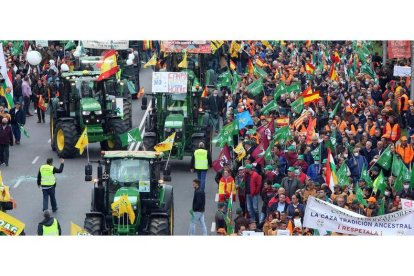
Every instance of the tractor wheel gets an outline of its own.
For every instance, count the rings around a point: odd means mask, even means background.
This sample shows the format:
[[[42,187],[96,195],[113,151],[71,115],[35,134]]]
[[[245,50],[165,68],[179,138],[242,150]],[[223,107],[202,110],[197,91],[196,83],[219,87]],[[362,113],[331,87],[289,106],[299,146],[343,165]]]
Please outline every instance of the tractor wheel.
[[[119,119],[113,119],[109,121],[109,129],[112,134],[113,134],[113,138],[105,141],[100,142],[102,150],[126,150],[127,146],[123,147],[119,135],[128,131],[128,128],[123,120]]]
[[[56,146],[54,136],[54,122],[55,124],[54,120],[53,115],[52,113],[50,116],[50,133],[51,147],[53,151],[56,151]]]
[[[56,128],[54,130],[54,144],[56,145],[56,149],[59,156],[63,158],[71,158],[75,157],[79,150],[75,148],[78,138],[78,132],[74,123],[70,121],[63,121],[56,124]]]
[[[131,112],[132,110],[130,104],[128,103],[124,100],[123,109],[123,118],[124,122],[128,128],[128,129],[132,128],[132,119]]]
[[[170,231],[168,223],[168,218],[160,217],[156,218],[151,219],[149,231],[150,233],[150,235],[160,236],[170,235]]]
[[[84,223],[84,228],[89,234],[94,235],[102,235],[102,218],[100,217],[86,217]]]

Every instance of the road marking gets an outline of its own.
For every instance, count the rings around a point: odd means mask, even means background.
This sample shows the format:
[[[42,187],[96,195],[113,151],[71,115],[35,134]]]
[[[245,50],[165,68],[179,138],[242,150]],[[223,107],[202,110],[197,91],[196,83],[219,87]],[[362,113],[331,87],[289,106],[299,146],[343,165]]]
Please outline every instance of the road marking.
[[[216,192],[215,198],[215,202],[218,202],[219,198],[219,194],[217,193]]]
[[[48,143],[51,143],[51,139],[50,140],[49,138]]]
[[[19,178],[14,186],[14,188],[17,188],[23,180],[22,178]]]
[[[36,156],[34,160],[33,159],[32,164],[35,164],[39,158],[39,156]]]
[[[215,232],[216,230],[216,224],[217,223],[213,222],[212,221],[211,232]]]

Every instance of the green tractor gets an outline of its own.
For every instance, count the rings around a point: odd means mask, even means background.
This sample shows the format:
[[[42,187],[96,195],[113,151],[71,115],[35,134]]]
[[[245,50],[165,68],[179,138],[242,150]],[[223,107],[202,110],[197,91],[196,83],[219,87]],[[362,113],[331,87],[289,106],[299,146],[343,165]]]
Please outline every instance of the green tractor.
[[[174,93],[158,92],[149,94],[152,108],[151,109],[145,123],[145,130],[142,147],[146,150],[152,150],[155,145],[163,141],[174,132],[176,132],[175,139],[170,158],[179,160],[183,160],[184,156],[191,156],[196,148],[197,149],[200,142],[204,142],[206,149],[211,152],[212,148],[212,127],[209,123],[203,109],[203,99],[201,97],[203,89],[202,83],[206,83],[203,79],[204,74],[199,74],[202,70],[194,67],[194,63],[190,62],[188,68],[180,72],[186,72],[188,81],[186,92],[180,94]],[[149,102],[148,97],[143,97],[141,107],[143,110],[147,109]],[[172,72],[177,71],[177,68],[167,68]],[[194,56],[200,58],[202,54],[198,54]]]
[[[172,186],[164,184],[164,181],[171,181],[170,168],[165,166],[162,153],[151,151],[103,151],[103,160],[98,161],[97,177],[94,181],[91,204],[91,212],[87,213],[83,227],[92,235],[173,235],[174,229],[174,213],[173,190]],[[127,196],[134,213],[135,221],[130,220],[131,215],[127,213],[115,212],[111,205],[123,196]],[[92,165],[85,165],[85,181],[92,181]]]
[[[131,128],[132,120],[131,114],[132,108],[132,101],[130,95],[127,91],[125,82],[115,78],[111,78],[101,81],[96,81],[99,75],[99,71],[77,71],[62,74],[63,82],[61,89],[60,94],[52,99],[49,106],[50,112],[50,133],[52,150],[57,151],[58,155],[64,158],[72,158],[76,156],[79,151],[75,146],[83,130],[87,127],[87,131],[89,143],[100,142],[102,150],[118,150],[125,149],[122,145],[119,135],[126,132]]]

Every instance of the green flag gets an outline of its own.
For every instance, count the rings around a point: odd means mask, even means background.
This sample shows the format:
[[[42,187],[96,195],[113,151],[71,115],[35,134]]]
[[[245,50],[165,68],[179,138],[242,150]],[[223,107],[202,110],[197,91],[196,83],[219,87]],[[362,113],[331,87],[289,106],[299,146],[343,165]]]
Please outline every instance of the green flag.
[[[300,114],[302,111],[304,107],[304,100],[303,96],[300,96],[300,97],[290,104],[292,111],[293,111],[298,114]]]
[[[254,66],[254,70],[253,71],[256,76],[264,78],[267,77],[268,74],[261,68],[256,66]]]
[[[369,175],[367,170],[366,170],[365,166],[363,166],[361,174],[361,179],[365,181],[368,187],[373,187],[373,182]]]
[[[265,114],[265,115],[269,113],[271,111],[280,109],[279,108],[279,107],[275,101],[276,100],[273,100],[271,101],[265,106],[261,109],[261,113]]]
[[[259,79],[253,82],[246,87],[247,90],[254,96],[256,96],[260,94],[263,90],[263,80],[264,79],[260,78]]]
[[[366,74],[368,74],[372,79],[376,80],[377,78],[376,74],[373,69],[372,69],[370,65],[366,64],[365,64],[363,65],[362,65],[360,69],[361,69],[360,72]]]
[[[69,40],[64,47],[64,50],[67,51],[67,50],[69,51],[75,48],[76,48],[76,46],[73,40]]]
[[[368,204],[367,203],[365,199],[364,198],[363,192],[359,186],[360,185],[356,185],[355,193],[356,197],[356,199],[359,203],[364,205],[366,208]]]
[[[345,162],[343,162],[341,166],[337,172],[338,184],[339,186],[344,187],[342,186],[347,186],[349,183],[348,175],[347,174],[347,166]]]
[[[337,145],[336,134],[336,130],[332,132],[329,139],[326,144],[326,146],[330,148],[334,152]]]
[[[387,185],[386,186],[386,181],[383,174],[382,170],[381,170],[379,175],[378,176],[375,180],[373,184],[373,190],[375,194],[379,189],[381,193],[384,193],[385,189]]]
[[[379,203],[378,216],[384,215],[385,213],[385,204],[384,199],[379,199],[380,202]]]
[[[292,84],[286,88],[286,89],[288,93],[293,92],[301,92],[301,87],[299,83],[295,83],[293,84]]]
[[[410,188],[414,188],[414,169],[413,167],[411,171],[410,184]]]
[[[390,144],[384,151],[379,158],[377,162],[377,164],[384,168],[384,169],[389,170],[391,166],[392,157],[390,149]]]
[[[397,176],[395,180],[394,185],[393,187],[395,192],[399,192],[403,190],[404,176],[404,174],[403,173],[399,173],[398,175],[397,173]]]
[[[293,138],[291,131],[289,127],[290,126],[283,126],[276,132],[275,141],[277,141],[281,144],[283,144],[287,141]]]
[[[272,160],[272,149],[274,146],[276,142],[276,141],[277,140],[273,139],[267,148],[264,154],[264,158],[269,161]]]
[[[230,91],[233,93],[235,93],[237,85],[241,80],[240,76],[234,71],[232,75],[233,77],[233,79],[230,87]]]
[[[16,56],[22,53],[23,46],[23,42],[21,41],[18,41],[14,42],[11,50],[11,54],[14,56]]]
[[[315,149],[311,151],[311,154],[313,158],[317,157],[321,158],[320,151],[321,153],[321,144],[319,144],[319,146],[315,148]]]
[[[129,145],[134,142],[137,142],[142,141],[141,134],[140,130],[138,128],[134,128],[125,133],[119,135],[121,142],[121,146],[124,147]]]
[[[234,231],[231,221],[232,219],[232,210],[233,206],[232,195],[230,195],[230,197],[228,201],[227,212],[227,216],[226,214],[227,220],[226,219],[227,230],[227,234],[232,234]]]
[[[398,176],[399,172],[400,174],[402,169],[402,165],[403,165],[401,160],[397,155],[393,154],[392,156],[393,161],[392,162],[392,173],[394,176]]]
[[[286,93],[287,93],[287,89],[284,83],[284,82],[281,81],[277,87],[276,88],[274,92],[274,100],[278,100],[280,97],[282,95]]]
[[[218,80],[218,86],[221,87],[229,87],[231,84],[231,73],[228,71],[225,72],[219,75]]]
[[[23,125],[18,124],[20,130],[26,138],[29,138],[30,137],[27,131],[24,127]]]
[[[332,111],[329,116],[330,119],[334,117],[336,115],[340,102],[339,100],[338,103],[337,103]]]
[[[230,146],[233,146],[233,135],[236,135],[238,132],[238,121],[234,119],[232,123],[228,124],[221,129],[220,132],[217,137],[214,138],[212,142],[217,145],[217,146],[222,147],[226,144]]]

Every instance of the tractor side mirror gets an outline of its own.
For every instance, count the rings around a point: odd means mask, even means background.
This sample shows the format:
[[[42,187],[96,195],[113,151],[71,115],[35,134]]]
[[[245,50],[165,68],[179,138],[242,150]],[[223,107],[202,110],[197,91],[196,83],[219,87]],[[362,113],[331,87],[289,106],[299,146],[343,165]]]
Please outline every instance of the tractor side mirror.
[[[146,97],[142,97],[142,101],[141,108],[142,110],[146,110],[148,105],[148,98]]]
[[[91,164],[87,164],[86,166],[85,164],[85,181],[92,181],[92,166]]]
[[[101,180],[103,175],[103,167],[100,163],[97,168],[97,176],[99,180]]]

